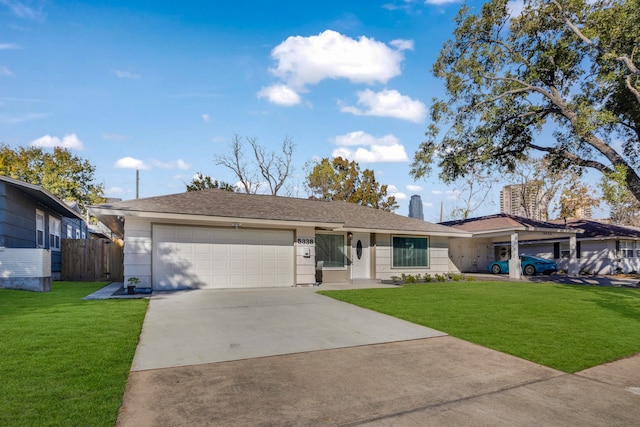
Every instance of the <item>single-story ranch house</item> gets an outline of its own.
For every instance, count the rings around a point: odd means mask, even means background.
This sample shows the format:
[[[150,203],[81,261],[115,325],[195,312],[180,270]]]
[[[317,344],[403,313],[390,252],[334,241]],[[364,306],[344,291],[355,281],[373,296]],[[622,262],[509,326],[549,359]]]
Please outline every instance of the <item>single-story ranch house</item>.
[[[627,273],[640,271],[640,229],[584,219],[572,219],[543,222],[503,213],[499,214],[441,223],[472,233],[473,238],[456,238],[450,240],[450,259],[463,272],[486,272],[489,264],[495,260],[505,260],[513,258],[514,253],[519,253],[536,256],[555,261],[560,269],[566,271],[571,275],[577,275],[581,272],[607,275],[619,272]]]
[[[366,279],[387,279],[403,274],[432,274],[458,271],[449,259],[449,239],[453,237],[470,237],[468,232],[346,202],[332,202],[264,195],[234,193],[215,189],[118,202],[91,207],[89,212],[124,239],[124,278],[136,277],[141,281],[138,286],[161,290],[188,288],[215,288],[291,286],[317,283],[316,270],[321,269],[321,280],[326,283]]]
[[[442,224],[471,233],[472,237],[455,238],[450,241],[450,256],[453,263],[463,272],[488,272],[488,265],[495,260],[509,260],[509,278],[519,279],[521,274],[519,254],[538,255],[531,252],[529,245],[534,242],[547,241],[563,241],[567,248],[567,260],[566,267],[568,274],[574,276],[578,274],[577,249],[577,241],[576,236],[581,230],[572,229],[562,224],[555,224],[507,214],[502,213],[480,217],[444,222]],[[549,259],[549,256],[541,256]]]

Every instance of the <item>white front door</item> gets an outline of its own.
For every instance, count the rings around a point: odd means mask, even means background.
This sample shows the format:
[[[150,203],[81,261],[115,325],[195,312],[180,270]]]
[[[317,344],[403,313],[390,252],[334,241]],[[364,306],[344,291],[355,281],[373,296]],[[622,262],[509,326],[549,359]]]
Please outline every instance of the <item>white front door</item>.
[[[352,279],[370,279],[370,235],[367,233],[353,233],[351,241],[351,258],[352,262],[351,269],[352,270],[351,275]]]

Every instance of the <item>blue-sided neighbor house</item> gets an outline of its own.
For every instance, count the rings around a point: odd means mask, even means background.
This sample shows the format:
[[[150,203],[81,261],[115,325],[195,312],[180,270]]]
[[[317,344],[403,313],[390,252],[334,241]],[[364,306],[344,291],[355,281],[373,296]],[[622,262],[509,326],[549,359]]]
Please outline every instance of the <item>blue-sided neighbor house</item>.
[[[61,243],[62,239],[86,239],[88,235],[87,225],[79,211],[70,206],[43,188],[29,183],[0,175],[0,288],[20,289],[38,291],[50,291],[51,281],[60,278],[62,262]]]

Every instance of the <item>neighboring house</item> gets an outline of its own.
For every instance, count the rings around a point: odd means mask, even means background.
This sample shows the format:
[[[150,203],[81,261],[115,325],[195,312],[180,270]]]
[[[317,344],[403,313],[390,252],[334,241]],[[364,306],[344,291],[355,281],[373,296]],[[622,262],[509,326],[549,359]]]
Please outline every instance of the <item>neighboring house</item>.
[[[50,290],[50,282],[59,278],[61,270],[61,240],[67,238],[81,238],[87,235],[87,228],[81,214],[41,187],[0,175],[0,288],[7,288],[46,291]]]
[[[565,268],[572,276],[579,273],[576,252],[577,245],[576,234],[582,232],[564,225],[540,221],[508,214],[499,214],[461,220],[444,222],[440,224],[459,229],[471,233],[472,237],[450,239],[450,255],[452,263],[462,272],[488,272],[488,267],[491,262],[501,260],[510,260],[509,272],[510,278],[520,278],[521,272],[519,254],[536,255],[544,258],[551,259],[552,255],[538,252],[531,244],[543,241],[561,241],[567,243],[568,257]],[[572,246],[574,250],[574,257],[570,256]]]
[[[614,274],[618,272],[640,272],[640,229],[611,224],[585,219],[567,219],[566,223],[562,220],[552,222],[580,232],[577,236],[577,254],[579,271],[595,274]],[[569,244],[567,240],[559,239],[531,243],[527,248],[528,253],[556,260],[560,269],[567,269],[569,254]]]
[[[379,280],[407,274],[431,274],[455,271],[448,258],[449,238],[471,236],[466,232],[346,202],[331,202],[261,195],[242,194],[213,189],[113,203],[91,207],[89,212],[110,228],[116,235],[124,237],[124,278],[137,277],[141,286],[152,287],[155,291],[188,288],[215,288],[291,286],[316,283],[317,269],[321,270],[322,282],[346,282],[360,279]]]

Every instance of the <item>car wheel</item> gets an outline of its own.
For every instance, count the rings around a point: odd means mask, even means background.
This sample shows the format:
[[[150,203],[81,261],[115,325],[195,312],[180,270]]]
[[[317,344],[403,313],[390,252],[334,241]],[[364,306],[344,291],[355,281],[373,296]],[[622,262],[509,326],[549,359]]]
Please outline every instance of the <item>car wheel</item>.
[[[524,269],[524,274],[527,275],[534,275],[536,272],[535,267],[531,265],[526,265]]]
[[[501,273],[501,270],[499,265],[495,264],[491,267],[491,270],[493,274],[497,274]]]

